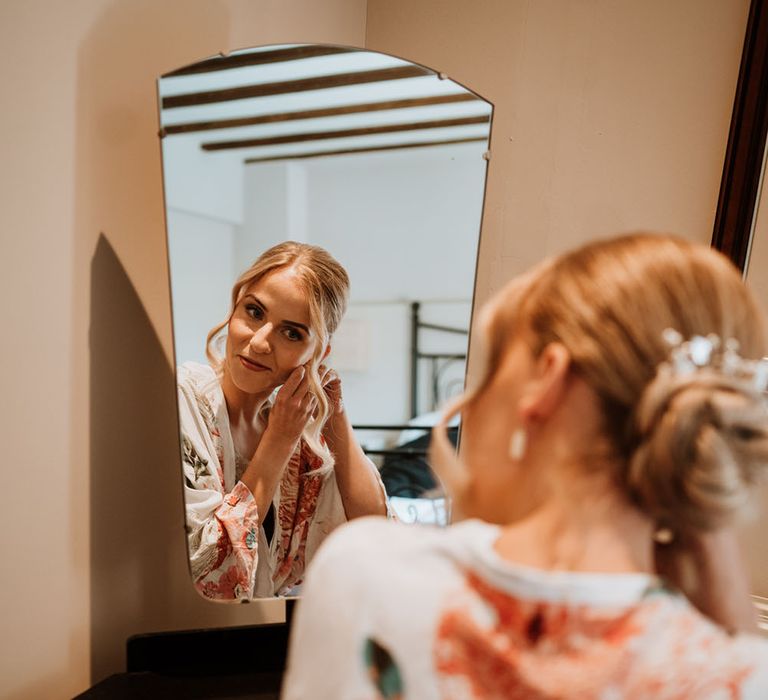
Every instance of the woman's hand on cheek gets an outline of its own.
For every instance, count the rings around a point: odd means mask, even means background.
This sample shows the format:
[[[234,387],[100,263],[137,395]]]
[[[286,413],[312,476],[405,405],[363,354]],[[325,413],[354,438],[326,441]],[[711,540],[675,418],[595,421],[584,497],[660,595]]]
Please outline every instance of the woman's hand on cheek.
[[[320,382],[325,392],[329,402],[332,414],[340,414],[344,412],[343,403],[341,381],[338,375],[333,369],[329,368],[324,365],[320,365],[318,372],[320,378]]]
[[[299,439],[316,407],[316,398],[309,392],[308,375],[306,368],[302,365],[293,370],[286,381],[278,392],[276,398],[269,415],[265,436],[273,440],[283,440],[295,444]]]

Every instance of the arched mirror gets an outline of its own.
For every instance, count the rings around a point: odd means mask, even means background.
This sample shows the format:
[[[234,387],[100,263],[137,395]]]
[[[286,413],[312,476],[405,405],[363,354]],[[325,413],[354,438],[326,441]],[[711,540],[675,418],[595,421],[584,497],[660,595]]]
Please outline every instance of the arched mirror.
[[[338,465],[345,458],[325,427],[319,433],[317,450],[302,436],[285,464],[271,475],[273,492],[246,485],[263,436],[277,421],[277,401],[286,386],[298,397],[304,382],[322,384],[331,416],[344,414],[376,485],[385,495],[389,516],[411,523],[446,524],[449,510],[428,467],[426,446],[439,406],[463,389],[493,106],[463,86],[430,69],[388,55],[329,45],[286,45],[243,50],[205,60],[164,75],[158,83],[181,436],[181,449],[192,576],[198,591],[214,600],[238,600],[299,593],[303,570],[318,545],[349,513],[355,486],[310,478],[328,471],[320,453],[327,447]],[[324,250],[348,273],[348,310],[331,334],[317,329],[311,299],[328,300],[304,278],[282,278],[280,290],[270,288],[278,273],[246,275],[268,250],[287,241]],[[242,419],[226,389],[260,394],[261,407],[244,440]],[[241,347],[236,325],[240,313],[248,336]],[[320,415],[319,404],[307,408],[308,425]],[[299,341],[308,343],[306,353],[294,352]],[[238,366],[227,375],[229,359]]]

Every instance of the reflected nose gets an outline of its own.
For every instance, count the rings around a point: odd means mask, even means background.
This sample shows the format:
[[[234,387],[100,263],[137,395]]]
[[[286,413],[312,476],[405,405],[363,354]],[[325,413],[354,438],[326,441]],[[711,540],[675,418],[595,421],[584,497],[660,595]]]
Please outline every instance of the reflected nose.
[[[266,323],[257,330],[253,334],[249,343],[250,350],[255,353],[271,353],[271,347],[269,339],[273,327],[271,323]]]

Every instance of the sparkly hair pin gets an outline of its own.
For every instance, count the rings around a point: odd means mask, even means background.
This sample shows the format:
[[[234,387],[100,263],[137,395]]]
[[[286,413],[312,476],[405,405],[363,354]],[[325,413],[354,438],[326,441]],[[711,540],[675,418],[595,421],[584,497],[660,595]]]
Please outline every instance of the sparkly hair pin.
[[[766,392],[768,388],[768,358],[753,360],[742,358],[739,354],[739,342],[732,337],[723,342],[719,336],[712,334],[705,336],[696,335],[686,341],[676,329],[668,328],[662,334],[662,338],[670,347],[670,353],[666,364],[674,376],[687,376],[703,369],[709,369],[748,383],[758,392]]]

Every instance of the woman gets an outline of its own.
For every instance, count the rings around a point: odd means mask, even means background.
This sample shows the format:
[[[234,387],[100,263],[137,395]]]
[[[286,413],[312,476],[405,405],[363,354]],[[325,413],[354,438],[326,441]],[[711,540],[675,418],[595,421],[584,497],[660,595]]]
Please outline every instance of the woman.
[[[330,340],[346,309],[349,283],[345,269],[322,248],[288,241],[266,251],[233,285],[230,316],[208,334],[207,351],[210,366],[186,362],[178,372],[189,555],[193,579],[199,591],[208,598],[231,600],[290,593],[302,580],[305,567],[324,538],[346,519],[386,512],[385,494],[375,467],[364,455],[355,438],[343,407],[340,382],[335,373],[320,364],[330,351]],[[216,349],[226,330],[223,357]]]
[[[768,462],[767,361],[763,320],[736,270],[717,252],[678,239],[639,234],[591,244],[545,264],[507,286],[485,310],[481,330],[487,345],[485,370],[478,387],[451,409],[433,435],[433,464],[455,494],[457,507],[470,519],[443,530],[406,528],[370,518],[343,529],[324,546],[310,570],[292,637],[285,698],[347,698],[768,698],[768,642],[744,631],[754,631],[754,617],[731,529],[736,514],[745,507],[753,483]],[[445,421],[458,410],[463,416],[461,463],[446,440]],[[324,643],[332,619],[332,643]]]

